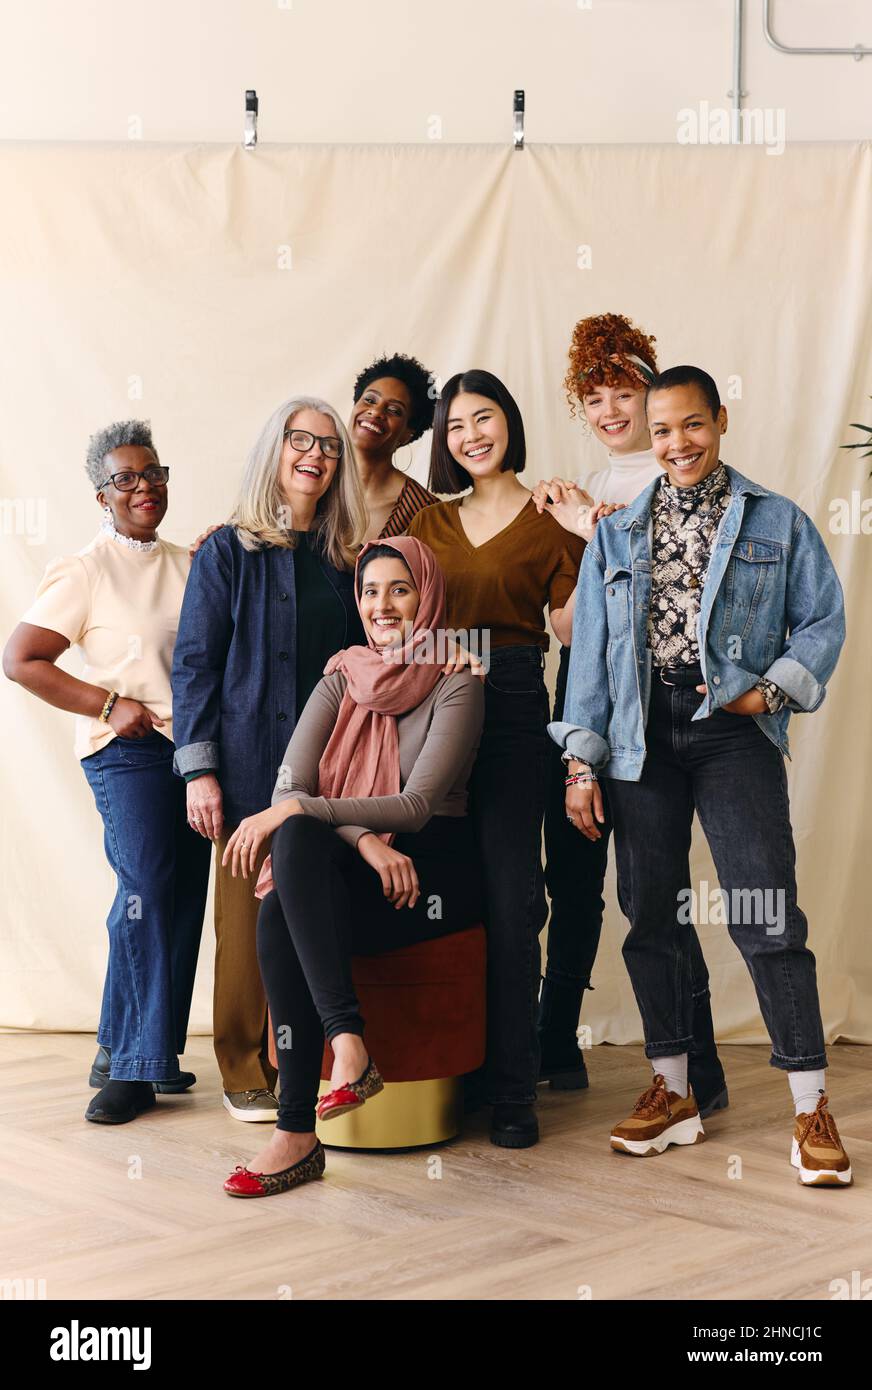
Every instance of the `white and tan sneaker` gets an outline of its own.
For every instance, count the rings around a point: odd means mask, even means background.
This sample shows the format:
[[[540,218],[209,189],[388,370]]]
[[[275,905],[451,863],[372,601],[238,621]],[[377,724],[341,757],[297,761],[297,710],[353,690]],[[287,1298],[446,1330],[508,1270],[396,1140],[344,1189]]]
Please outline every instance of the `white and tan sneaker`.
[[[650,1156],[661,1153],[671,1144],[688,1145],[703,1141],[705,1136],[696,1101],[690,1088],[686,1097],[667,1091],[664,1078],[661,1074],[655,1074],[652,1084],[638,1099],[631,1115],[615,1127],[610,1138],[611,1148],[637,1156]]]
[[[279,1105],[276,1096],[266,1088],[260,1088],[238,1092],[229,1092],[225,1090],[223,1096],[223,1104],[234,1119],[247,1122],[277,1122]]]
[[[804,1185],[825,1186],[848,1186],[853,1182],[850,1161],[841,1142],[835,1122],[828,1109],[828,1096],[822,1093],[814,1112],[797,1115],[791,1150],[791,1165],[798,1169],[798,1181]]]

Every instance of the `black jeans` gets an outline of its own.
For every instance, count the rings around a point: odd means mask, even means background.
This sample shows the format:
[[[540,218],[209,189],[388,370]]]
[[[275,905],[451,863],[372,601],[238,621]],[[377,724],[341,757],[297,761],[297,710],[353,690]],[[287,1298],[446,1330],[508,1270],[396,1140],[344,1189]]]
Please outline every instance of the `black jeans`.
[[[692,1044],[691,966],[683,920],[693,904],[688,858],[694,809],[698,814],[726,897],[706,908],[712,920],[724,920],[748,967],[772,1044],[771,1065],[786,1070],[811,1070],[827,1066],[813,955],[806,945],[807,922],[796,901],[795,858],[783,757],[751,717],[717,711],[705,720],[690,721],[702,698],[692,687],[667,687],[654,675],[646,736],[647,757],[640,782],[609,780],[609,797],[614,821],[620,903],[632,926],[622,949],[641,1014],[649,1059],[686,1052]]]
[[[566,818],[565,802],[567,765],[561,761],[561,749],[550,740],[547,799],[544,826],[546,862],[545,875],[551,910],[548,928],[546,976],[556,981],[575,984],[579,989],[590,988],[590,977],[598,950],[604,910],[603,889],[613,824],[609,801],[610,788],[615,784],[604,776],[600,782],[605,814],[600,841],[589,841]],[[693,996],[705,995],[709,986],[708,972],[694,925],[686,924],[686,948],[690,958]],[[562,647],[556,684],[553,720],[562,721],[571,649]]]
[[[395,835],[394,848],[413,859],[421,892],[415,907],[397,909],[385,898],[378,874],[330,825],[305,814],[288,817],[272,838],[271,849],[274,889],[261,902],[257,924],[257,951],[275,1035],[280,1083],[278,1129],[302,1133],[313,1131],[324,1041],[344,1032],[365,1035],[351,972],[351,955],[374,955],[459,931],[482,921],[484,910],[476,846],[468,817],[433,817],[421,832]]]
[[[484,884],[488,940],[487,1053],[484,1078],[486,1100],[490,1103],[531,1104],[535,1098],[539,1067],[539,1046],[536,1028],[540,962],[539,937],[547,915],[541,859],[541,840],[548,758],[548,700],[543,678],[544,655],[538,646],[514,646],[493,649],[485,687],[485,718],[480,746],[470,781],[470,813],[478,841]]]

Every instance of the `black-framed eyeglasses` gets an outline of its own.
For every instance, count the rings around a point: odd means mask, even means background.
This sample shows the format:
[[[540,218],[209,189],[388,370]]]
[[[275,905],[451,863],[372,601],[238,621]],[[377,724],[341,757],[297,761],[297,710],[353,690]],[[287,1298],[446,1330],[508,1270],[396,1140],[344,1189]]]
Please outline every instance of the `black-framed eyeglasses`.
[[[317,440],[325,456],[336,459],[342,458],[343,442],[336,436],[317,436],[308,431],[295,429],[285,429],[283,437],[289,439],[292,447],[299,452],[303,453],[308,452]]]
[[[141,478],[155,486],[162,487],[167,485],[169,474],[169,467],[160,465],[149,465],[141,473],[131,470],[126,470],[113,474],[100,485],[100,489],[105,488],[111,481],[118,490],[123,492],[135,490]]]

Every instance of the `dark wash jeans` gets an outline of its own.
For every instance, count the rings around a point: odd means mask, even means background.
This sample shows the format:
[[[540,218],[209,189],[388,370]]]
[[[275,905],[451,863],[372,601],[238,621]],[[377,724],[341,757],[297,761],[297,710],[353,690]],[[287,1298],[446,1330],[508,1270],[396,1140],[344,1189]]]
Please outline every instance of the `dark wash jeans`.
[[[642,1017],[648,1058],[687,1052],[692,1042],[691,970],[686,932],[678,922],[691,885],[688,859],[693,815],[696,810],[711,850],[721,888],[729,894],[728,930],[748,966],[772,1045],[770,1065],[786,1070],[812,1070],[827,1066],[813,955],[806,945],[807,922],[796,901],[795,858],[783,756],[750,717],[718,711],[705,720],[690,722],[702,698],[693,688],[667,687],[654,675],[646,732],[646,758],[640,782],[608,780],[608,793],[614,821],[620,904],[631,925],[622,950]],[[774,905],[783,892],[783,914],[775,927],[736,890],[761,890]]]
[[[141,739],[117,738],[81,762],[104,824],[104,852],[117,877],[116,895],[107,919],[109,950],[97,1042],[111,1050],[111,1078],[122,1080],[172,1080],[179,1075],[178,1056],[184,1049],[208,886],[211,842],[195,833],[187,824],[185,783],[173,773],[174,744],[157,731]]]
[[[550,899],[550,918],[548,927],[546,976],[557,982],[572,984],[580,989],[591,988],[590,979],[599,944],[604,910],[603,889],[613,826],[609,803],[609,788],[614,784],[604,777],[600,780],[605,818],[599,842],[589,841],[567,820],[565,806],[567,765],[561,761],[561,748],[550,739],[548,786],[544,825],[546,885]],[[694,998],[707,994],[709,976],[695,928],[690,922],[686,927]],[[562,647],[556,683],[553,720],[562,720],[569,666],[570,647]]]
[[[484,1072],[485,1099],[490,1103],[532,1104],[535,1099],[539,1068],[539,1046],[536,1028],[540,963],[539,937],[547,915],[541,859],[541,842],[548,760],[548,699],[543,677],[544,655],[538,645],[493,648],[485,686],[485,717],[480,745],[470,780],[470,814],[476,834],[482,865],[486,906],[487,952],[487,1054]]]

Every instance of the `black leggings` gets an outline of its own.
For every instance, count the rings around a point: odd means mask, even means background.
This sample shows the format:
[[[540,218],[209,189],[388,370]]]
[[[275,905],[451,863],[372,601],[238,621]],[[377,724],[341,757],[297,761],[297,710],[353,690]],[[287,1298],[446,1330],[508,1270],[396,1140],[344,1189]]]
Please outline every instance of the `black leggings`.
[[[341,1033],[365,1034],[351,973],[351,955],[374,955],[456,932],[482,921],[484,910],[475,843],[467,817],[433,817],[421,832],[396,835],[393,848],[411,857],[420,883],[420,896],[414,908],[396,909],[384,895],[379,874],[328,824],[304,814],[289,817],[273,836],[271,848],[274,889],[262,900],[257,923],[257,951],[275,1035],[280,1083],[278,1129],[301,1133],[313,1132],[324,1042]]]

